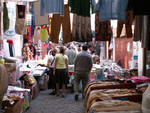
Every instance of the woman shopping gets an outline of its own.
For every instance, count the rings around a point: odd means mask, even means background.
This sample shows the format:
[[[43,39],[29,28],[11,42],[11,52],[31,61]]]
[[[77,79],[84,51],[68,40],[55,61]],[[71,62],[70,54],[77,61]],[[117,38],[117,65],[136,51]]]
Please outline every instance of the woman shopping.
[[[56,81],[56,85],[57,95],[55,96],[59,96],[59,88],[61,84],[62,86],[62,96],[64,99],[65,93],[65,87],[68,82],[68,72],[69,74],[68,67],[68,58],[66,54],[65,56],[65,51],[64,47],[60,47],[59,50],[59,55],[58,53],[55,57],[54,69],[53,74],[55,75]]]

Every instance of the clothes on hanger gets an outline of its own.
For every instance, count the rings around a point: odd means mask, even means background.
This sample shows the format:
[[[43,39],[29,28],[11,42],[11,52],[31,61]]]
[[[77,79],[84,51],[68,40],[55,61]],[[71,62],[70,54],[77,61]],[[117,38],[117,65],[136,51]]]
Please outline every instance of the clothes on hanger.
[[[98,11],[95,15],[95,41],[111,41],[112,34],[111,23],[110,25],[110,20],[105,21],[101,22],[99,22],[99,16]]]
[[[132,24],[134,19],[133,16],[133,11],[131,10],[127,10],[126,13],[126,21],[119,21],[118,19],[117,26],[117,37],[119,38],[122,32],[123,26],[125,23],[126,33],[126,37],[128,38],[132,38]]]
[[[40,28],[38,27],[36,28],[35,28],[33,40],[33,44],[36,45],[40,44],[39,43]]]
[[[63,43],[69,43],[71,40],[71,31],[70,18],[69,7],[70,6],[66,5],[64,7],[64,16],[62,16],[59,14],[53,14],[51,28],[51,33],[50,38],[53,43],[59,43],[59,36],[61,24],[62,24],[63,41]]]
[[[35,21],[35,26],[45,25],[49,24],[48,15],[49,14],[44,14],[44,16],[41,16],[40,13],[40,9],[41,11],[40,6],[40,0],[36,2],[33,2],[34,11]]]
[[[76,14],[73,14],[73,25],[72,32],[71,41],[83,42],[87,42],[92,41],[92,37],[91,24],[91,18],[90,17],[86,17],[80,16]]]
[[[141,41],[142,45],[142,48],[148,48],[149,50],[150,35],[150,17],[147,15],[143,16],[135,16],[135,32],[134,39],[132,40],[137,41]]]
[[[71,13],[74,13],[78,15],[86,17],[90,17],[90,8],[92,8],[92,12],[95,12],[96,8],[96,4],[95,0],[68,0],[68,3],[71,8]]]
[[[43,27],[40,32],[39,39],[43,41],[48,41],[48,35],[49,37],[47,29]]]
[[[3,26],[4,32],[8,30],[9,28],[9,23],[10,19],[9,21],[8,10],[6,4],[7,3],[4,3],[3,10]]]
[[[99,0],[97,4],[96,9],[99,13],[99,20],[100,22],[108,20],[115,19],[122,21],[125,21],[126,15],[125,11],[126,9],[127,4],[127,0]]]
[[[64,0],[40,0],[40,15],[43,16],[46,14],[44,13],[48,14],[49,13],[53,13],[54,14],[55,13],[59,13],[62,17],[64,14]]]
[[[127,7],[128,11],[129,9],[132,10],[133,10],[134,15],[150,15],[150,0],[141,0],[143,1],[139,0],[129,0]]]
[[[25,5],[16,5],[16,18],[15,31],[16,33],[22,35],[27,34],[27,32],[26,25],[27,27],[26,18],[26,11],[27,9]]]
[[[32,35],[33,36],[34,35],[35,23],[34,11],[33,7],[33,3],[31,3],[32,7],[31,8],[31,19],[32,17],[31,23]]]

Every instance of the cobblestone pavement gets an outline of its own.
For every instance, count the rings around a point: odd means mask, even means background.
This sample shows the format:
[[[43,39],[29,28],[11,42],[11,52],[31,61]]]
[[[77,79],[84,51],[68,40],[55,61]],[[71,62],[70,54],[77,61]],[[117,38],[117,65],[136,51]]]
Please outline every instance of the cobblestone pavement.
[[[61,98],[61,92],[59,97],[55,96],[49,94],[50,90],[48,90],[40,91],[36,97],[31,101],[31,105],[27,111],[24,113],[85,113],[84,107],[83,106],[84,100],[83,100],[81,95],[79,95],[79,100],[77,101],[74,100],[74,94],[70,92],[69,88],[67,91],[66,89],[66,93],[65,98]]]

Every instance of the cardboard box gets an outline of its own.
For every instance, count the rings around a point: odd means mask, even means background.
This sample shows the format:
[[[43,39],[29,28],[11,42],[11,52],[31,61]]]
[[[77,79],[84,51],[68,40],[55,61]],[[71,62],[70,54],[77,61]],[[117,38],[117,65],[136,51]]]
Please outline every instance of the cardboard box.
[[[23,109],[22,105],[21,100],[15,100],[13,104],[10,104],[9,101],[3,101],[2,104],[2,108],[4,111],[4,113],[21,113],[22,111],[22,107]]]

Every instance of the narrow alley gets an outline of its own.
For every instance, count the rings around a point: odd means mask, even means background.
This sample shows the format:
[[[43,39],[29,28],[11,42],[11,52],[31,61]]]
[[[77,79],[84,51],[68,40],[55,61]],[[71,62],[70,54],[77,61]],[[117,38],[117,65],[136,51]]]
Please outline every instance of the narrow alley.
[[[60,91],[60,96],[58,97],[54,95],[50,95],[49,92],[51,91],[47,90],[44,90],[39,92],[35,99],[32,100],[31,105],[27,111],[24,113],[84,113],[84,111],[85,111],[83,106],[84,100],[83,100],[81,95],[79,96],[79,100],[77,101],[74,100],[74,94],[69,92],[71,91],[69,90],[70,89],[66,90],[66,94],[65,98],[61,98],[61,93]]]

